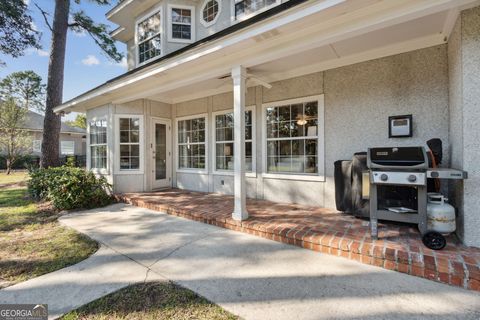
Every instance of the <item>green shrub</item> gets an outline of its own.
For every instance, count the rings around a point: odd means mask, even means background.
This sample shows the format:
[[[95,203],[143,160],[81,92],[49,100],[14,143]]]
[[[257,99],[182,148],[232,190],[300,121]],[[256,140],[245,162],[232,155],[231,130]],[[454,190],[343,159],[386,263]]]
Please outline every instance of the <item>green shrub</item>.
[[[79,168],[66,166],[43,169],[34,169],[30,171],[30,180],[28,184],[28,189],[31,196],[38,200],[41,199],[51,201],[54,206],[61,210],[67,210],[80,208],[89,209],[104,206],[112,203],[111,186],[104,177],[97,178],[92,172]]]

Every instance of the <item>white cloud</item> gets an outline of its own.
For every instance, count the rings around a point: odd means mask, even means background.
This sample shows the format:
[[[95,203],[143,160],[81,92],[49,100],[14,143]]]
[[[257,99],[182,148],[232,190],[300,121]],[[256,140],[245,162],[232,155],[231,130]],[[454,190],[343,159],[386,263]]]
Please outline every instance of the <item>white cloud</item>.
[[[30,2],[30,0],[23,0],[24,3],[28,6]]]
[[[113,62],[111,60],[108,64],[108,65],[116,67],[118,67],[126,69],[128,68],[128,65],[126,57],[123,57],[120,62]]]
[[[73,32],[73,35],[77,37],[84,37],[88,34],[84,31],[86,30],[83,30],[79,32]]]
[[[81,60],[82,64],[83,64],[87,66],[99,65],[100,63],[100,62],[96,56],[92,55],[88,55],[86,58]]]
[[[30,48],[26,50],[26,54],[29,55],[36,54],[41,57],[46,57],[50,55],[50,52],[45,50],[32,48]]]
[[[36,24],[32,21],[31,24],[31,29],[35,31],[39,31],[39,30]]]
[[[37,52],[38,55],[42,57],[46,57],[50,55],[50,52],[40,49],[38,49]]]
[[[128,66],[128,65],[126,57],[123,57],[121,61],[117,63],[116,62],[116,66],[123,68],[125,68],[125,70]]]

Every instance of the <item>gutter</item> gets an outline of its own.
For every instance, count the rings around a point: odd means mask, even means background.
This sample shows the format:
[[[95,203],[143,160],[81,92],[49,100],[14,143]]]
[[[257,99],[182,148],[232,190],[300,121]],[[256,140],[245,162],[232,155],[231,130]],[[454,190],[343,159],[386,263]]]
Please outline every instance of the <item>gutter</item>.
[[[304,3],[311,1],[312,0],[290,0],[270,9],[260,13],[246,20],[239,22],[211,35],[179,49],[173,52],[163,56],[129,71],[128,71],[121,75],[111,79],[100,85],[89,90],[78,96],[63,103],[54,109],[54,113],[58,113],[71,106],[78,100],[88,95],[101,88],[135,74],[143,70],[161,63],[162,62],[189,51],[203,44],[211,42],[222,38],[269,18],[289,9]],[[129,0],[125,0],[122,4],[131,2]],[[113,10],[116,8],[113,8],[107,15]]]

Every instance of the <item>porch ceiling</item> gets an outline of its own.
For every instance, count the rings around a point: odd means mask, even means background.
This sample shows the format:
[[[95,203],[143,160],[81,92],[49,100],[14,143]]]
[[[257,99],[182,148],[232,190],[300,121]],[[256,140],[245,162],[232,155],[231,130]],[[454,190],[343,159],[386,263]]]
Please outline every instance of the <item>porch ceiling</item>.
[[[480,4],[478,0],[326,0],[322,1],[310,1],[217,40],[206,43],[158,63],[105,84],[58,107],[55,111],[81,111],[108,103],[122,103],[144,98],[170,103],[175,103],[233,90],[229,76],[232,66],[242,65],[248,68],[248,72],[267,82],[275,81],[382,57],[445,43],[448,39],[459,12],[464,7]],[[258,85],[258,81],[248,81],[247,86]]]
[[[317,47],[280,58],[273,58],[267,62],[256,65],[249,68],[249,73],[267,82],[272,82],[360,62],[444,43],[448,40],[450,30],[446,30],[449,18],[450,11],[442,11],[437,13],[371,32],[352,38]],[[232,91],[231,78],[223,76],[206,80],[187,86],[164,92],[160,94],[147,96],[148,99],[172,103],[180,102],[224,92]],[[259,85],[256,81],[247,81],[247,86]]]

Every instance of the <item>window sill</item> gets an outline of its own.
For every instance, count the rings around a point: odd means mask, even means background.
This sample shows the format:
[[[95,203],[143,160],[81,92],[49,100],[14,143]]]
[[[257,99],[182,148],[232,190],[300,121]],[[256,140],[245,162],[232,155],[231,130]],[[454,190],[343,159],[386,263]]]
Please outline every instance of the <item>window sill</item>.
[[[140,175],[144,174],[144,171],[142,170],[122,170],[118,171],[115,171],[115,174],[118,175]]]
[[[178,39],[169,37],[168,40],[168,42],[175,43],[190,44],[196,42],[192,39],[189,40],[185,39]]]
[[[323,175],[312,175],[290,174],[284,174],[266,173],[262,173],[262,178],[268,179],[289,180],[304,181],[308,181],[325,182],[325,176]]]
[[[214,170],[213,175],[224,176],[234,176],[234,172],[232,171],[215,171]],[[257,176],[256,172],[247,172],[245,173],[246,177],[252,178],[256,178]]]
[[[188,169],[176,169],[176,172],[179,173],[196,174],[208,175],[208,170],[204,170]]]

